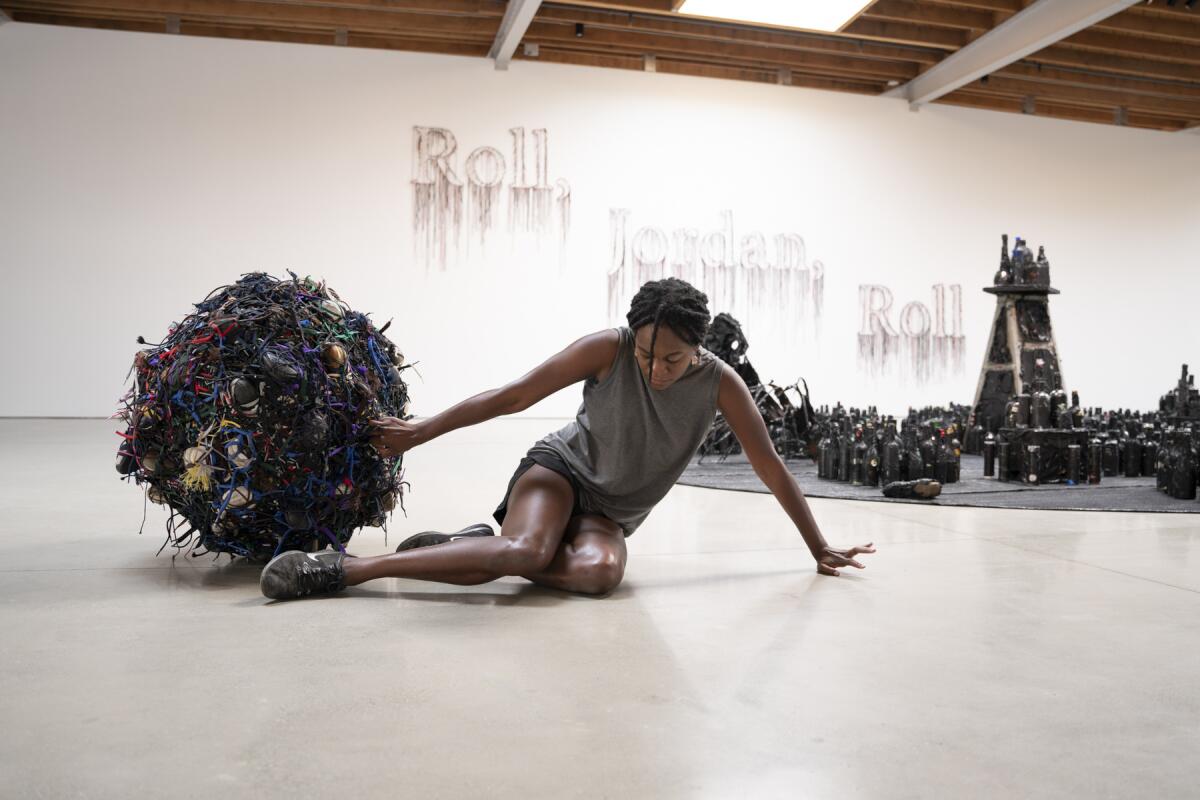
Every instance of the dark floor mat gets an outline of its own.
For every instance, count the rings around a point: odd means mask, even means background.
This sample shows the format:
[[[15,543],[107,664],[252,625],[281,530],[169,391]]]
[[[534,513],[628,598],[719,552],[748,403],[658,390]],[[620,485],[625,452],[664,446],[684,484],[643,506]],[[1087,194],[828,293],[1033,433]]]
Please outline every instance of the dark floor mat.
[[[962,481],[944,486],[940,496],[930,501],[885,498],[878,488],[861,487],[817,478],[815,464],[808,459],[786,462],[806,496],[813,497],[938,505],[1025,509],[1200,513],[1200,501],[1173,499],[1154,488],[1155,480],[1151,477],[1129,478],[1120,476],[1104,477],[1099,485],[1077,485],[1047,484],[1034,486],[982,477],[982,457],[963,455],[961,463]],[[769,493],[743,455],[735,455],[723,461],[711,456],[702,460],[694,459],[678,482],[687,486]]]

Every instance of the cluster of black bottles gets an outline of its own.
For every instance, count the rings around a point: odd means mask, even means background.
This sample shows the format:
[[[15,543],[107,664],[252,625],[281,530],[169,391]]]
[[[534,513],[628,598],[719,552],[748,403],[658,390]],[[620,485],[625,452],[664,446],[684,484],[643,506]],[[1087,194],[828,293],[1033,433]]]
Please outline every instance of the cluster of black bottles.
[[[989,432],[983,437],[984,476],[1007,480],[1021,480],[1032,484],[1061,481],[1069,485],[1082,483],[1097,484],[1105,477],[1155,477],[1157,489],[1176,499],[1196,499],[1200,477],[1200,430],[1187,425],[1176,426],[1162,423],[1157,414],[1122,411],[1104,412],[1097,409],[1080,410],[1081,423],[1077,429],[1084,434],[1082,442],[1066,444],[1065,460],[1058,451],[1061,447],[1048,442],[1028,441],[1017,443],[1011,431],[1001,431],[999,436]],[[1025,447],[1023,453],[1014,452],[1017,446]],[[1077,403],[1073,403],[1072,410],[1078,409]]]
[[[1000,265],[994,277],[995,286],[1016,285],[1050,287],[1050,265],[1045,255],[1044,249],[1041,245],[1035,258],[1025,241],[1019,236],[1015,238],[1015,245],[1010,258],[1008,251],[1008,234],[1003,234],[1002,239],[1001,258]]]
[[[822,434],[818,446],[818,478],[847,482],[851,485],[877,487],[898,481],[932,478],[944,484],[958,482],[961,469],[961,444],[957,435],[958,427],[954,421],[946,423],[943,417],[923,419],[911,411],[898,432],[895,417],[880,417],[873,407],[863,412],[853,408],[847,413],[840,404],[821,423]]]

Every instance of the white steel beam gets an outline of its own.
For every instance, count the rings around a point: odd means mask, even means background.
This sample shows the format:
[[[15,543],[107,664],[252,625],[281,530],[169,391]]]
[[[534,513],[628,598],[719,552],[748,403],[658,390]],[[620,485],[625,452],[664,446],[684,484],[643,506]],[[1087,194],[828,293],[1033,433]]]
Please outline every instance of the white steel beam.
[[[542,0],[509,0],[509,2],[488,57],[494,59],[496,70],[506,70],[517,47],[541,4]]]
[[[911,81],[888,92],[883,96],[905,98],[914,108],[931,101],[1073,34],[1142,1],[1138,0],[1038,0],[979,38],[944,59]]]

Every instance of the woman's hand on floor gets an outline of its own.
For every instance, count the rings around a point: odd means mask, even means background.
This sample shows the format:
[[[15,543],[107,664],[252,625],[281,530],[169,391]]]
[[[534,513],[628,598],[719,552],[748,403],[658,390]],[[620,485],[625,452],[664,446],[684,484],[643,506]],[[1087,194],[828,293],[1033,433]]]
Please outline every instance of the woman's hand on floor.
[[[848,549],[838,549],[830,547],[825,547],[822,554],[818,559],[817,568],[818,573],[823,575],[836,576],[840,575],[838,567],[852,566],[861,569],[866,567],[855,559],[856,555],[876,552],[872,542],[865,545],[852,547]]]
[[[419,422],[390,417],[368,420],[372,429],[370,442],[383,457],[395,457],[420,444],[425,441]]]

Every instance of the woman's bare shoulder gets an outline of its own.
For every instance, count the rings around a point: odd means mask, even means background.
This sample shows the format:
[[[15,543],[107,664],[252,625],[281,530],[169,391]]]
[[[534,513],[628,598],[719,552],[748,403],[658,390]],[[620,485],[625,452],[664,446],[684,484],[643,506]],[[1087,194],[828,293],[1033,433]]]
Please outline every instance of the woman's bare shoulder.
[[[615,362],[620,349],[621,331],[616,328],[609,328],[584,337],[580,341],[588,341],[588,349],[596,354],[597,363],[600,365],[598,371],[593,374],[595,381],[601,384],[607,377],[615,366]]]

